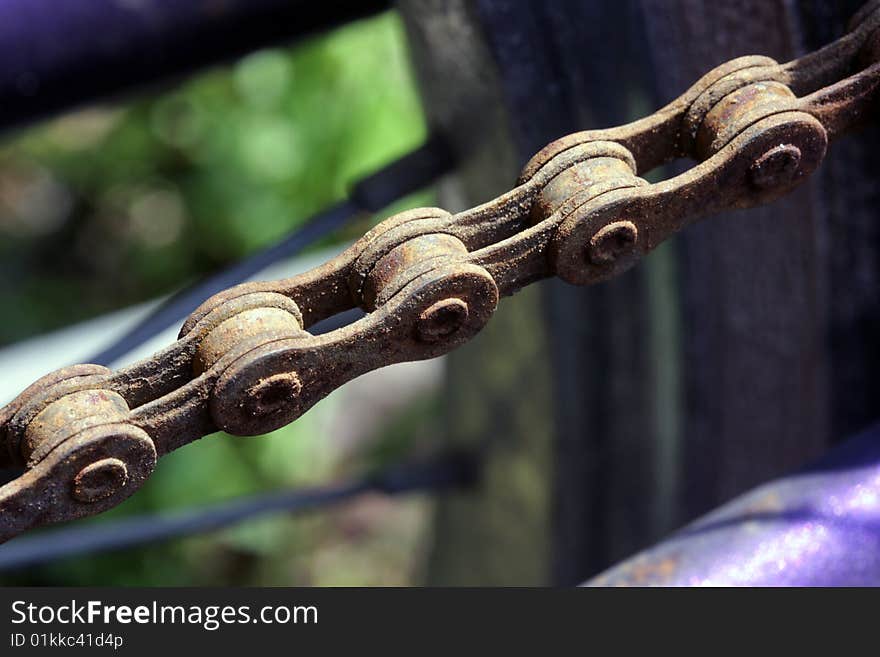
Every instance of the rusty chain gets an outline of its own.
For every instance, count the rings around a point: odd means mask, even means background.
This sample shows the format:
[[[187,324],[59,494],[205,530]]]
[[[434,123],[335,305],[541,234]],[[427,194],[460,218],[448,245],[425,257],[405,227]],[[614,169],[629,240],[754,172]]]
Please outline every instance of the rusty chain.
[[[783,65],[763,55],[742,57],[718,66],[666,107],[636,122],[609,129],[574,133],[549,144],[526,165],[515,189],[485,204],[453,215],[436,207],[411,210],[386,219],[339,256],[317,268],[290,279],[241,284],[211,297],[184,322],[178,341],[148,359],[116,371],[92,364],[67,367],[41,378],[0,411],[0,465],[24,468],[23,475],[0,488],[0,541],[42,524],[92,515],[116,505],[137,490],[152,473],[158,457],[219,429],[235,435],[259,435],[289,424],[333,390],[365,372],[394,363],[437,357],[469,340],[488,322],[500,298],[551,275],[580,286],[609,279],[633,266],[637,260],[687,224],[718,211],[766,203],[784,195],[814,172],[824,157],[828,142],[871,117],[880,97],[880,0],[873,0],[854,17],[850,32],[825,48]],[[368,313],[355,323],[323,335],[311,335],[306,329],[321,320],[359,306]],[[679,157],[698,162],[679,176],[652,185],[639,176]]]

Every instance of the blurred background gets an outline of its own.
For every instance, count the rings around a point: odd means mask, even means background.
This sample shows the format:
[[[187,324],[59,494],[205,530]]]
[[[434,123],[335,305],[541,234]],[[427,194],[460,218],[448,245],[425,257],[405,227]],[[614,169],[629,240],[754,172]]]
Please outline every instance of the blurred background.
[[[73,362],[102,347],[129,316],[128,310],[105,321],[85,321],[160,298],[198,277],[277,241],[316,212],[347,196],[351,183],[423,143],[426,131],[399,16],[389,12],[301,41],[292,47],[262,50],[126,102],[87,108],[6,136],[0,146],[0,305],[4,310],[0,341],[4,345],[33,340],[0,353],[9,399],[33,377],[15,376],[14,364],[23,362],[39,374]],[[114,585],[329,585],[412,584],[421,581],[430,504],[420,496],[392,499],[368,495],[329,512],[298,517],[278,514],[207,535],[91,558],[76,558],[0,576],[1,584]],[[431,448],[437,434],[439,362],[386,369],[331,396],[297,422],[266,437],[247,439],[215,435],[165,457],[143,490],[116,509],[81,523],[98,523],[149,511],[178,509],[275,489],[333,482]],[[329,257],[384,216],[364,216],[316,246],[305,259],[286,265],[295,271]],[[387,210],[386,214],[432,201],[432,193],[420,193]],[[47,337],[43,335],[82,322],[80,327]]]
[[[307,515],[275,514],[212,533],[120,552],[9,571],[0,571],[0,584],[569,585],[580,583],[748,489],[801,467],[875,419],[880,318],[876,172],[880,164],[876,125],[864,135],[839,140],[816,175],[794,193],[770,206],[727,212],[683,230],[626,273],[602,284],[577,289],[552,278],[505,300],[480,335],[442,359],[381,369],[342,387],[291,426],[256,440],[216,434],[163,458],[143,490],[113,511],[71,526],[100,527],[113,520],[237,500],[250,494],[325,485],[448,448],[460,448],[480,461],[478,485],[443,495],[366,496]],[[436,203],[454,212],[508,191],[527,160],[549,142],[572,131],[621,125],[673,100],[708,70],[739,55],[762,53],[784,62],[839,37],[861,0],[677,0],[395,0],[358,0],[316,4],[303,0],[0,0],[0,126],[19,125],[83,98],[103,97],[154,79],[176,81],[7,134],[0,146],[0,373],[0,396],[5,402],[40,375],[72,362],[85,362],[177,289],[278,241],[320,210],[349,196],[353,183],[423,144],[430,128],[454,154],[454,173],[376,214],[364,213],[299,256],[260,273],[259,278],[287,277],[325,260],[390,213]],[[144,356],[175,339],[173,328],[114,365]],[[680,161],[646,174],[653,181],[672,177],[694,163]],[[253,49],[303,33],[319,33],[288,48]],[[222,66],[202,67],[234,52],[250,52]]]

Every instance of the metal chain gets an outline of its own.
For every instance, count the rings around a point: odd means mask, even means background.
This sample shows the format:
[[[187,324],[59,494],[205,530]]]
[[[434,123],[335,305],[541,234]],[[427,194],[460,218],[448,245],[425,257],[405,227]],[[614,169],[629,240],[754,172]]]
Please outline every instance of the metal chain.
[[[810,175],[824,159],[827,143],[875,114],[880,93],[880,0],[874,0],[859,10],[849,33],[825,48],[783,65],[763,56],[740,57],[715,68],[669,105],[641,120],[615,128],[571,134],[548,145],[527,164],[515,189],[485,204],[453,215],[436,207],[411,210],[385,220],[342,254],[320,267],[290,279],[237,285],[208,299],[184,324],[177,342],[150,358],[115,372],[94,364],[65,368],[40,379],[0,411],[0,464],[24,466],[22,476],[0,488],[0,541],[38,525],[91,515],[116,505],[140,487],[153,470],[158,457],[219,429],[235,435],[259,435],[290,423],[333,390],[365,372],[395,363],[443,355],[474,336],[492,315],[500,298],[551,275],[579,285],[603,281],[623,272],[676,231],[699,218],[724,210],[766,203],[784,195]],[[317,322],[358,306],[368,313],[357,322],[321,336],[306,331]],[[640,175],[677,158],[692,158],[698,164],[675,178],[649,185]]]

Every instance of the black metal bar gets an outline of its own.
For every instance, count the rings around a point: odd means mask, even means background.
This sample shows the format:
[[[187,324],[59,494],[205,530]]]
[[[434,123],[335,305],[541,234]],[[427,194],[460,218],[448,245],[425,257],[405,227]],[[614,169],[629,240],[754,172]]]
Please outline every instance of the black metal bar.
[[[76,106],[148,84],[190,73],[194,70],[233,58],[258,48],[289,41],[388,9],[391,0],[337,0],[333,2],[315,2],[311,0],[60,0],[3,0],[0,4],[0,129],[18,126]]]
[[[440,138],[431,138],[423,145],[355,184],[349,199],[338,204],[308,220],[304,225],[279,242],[191,285],[172,296],[137,325],[87,362],[108,365],[160,332],[183,320],[207,298],[220,291],[244,280],[280,260],[291,257],[348,222],[362,212],[376,212],[392,202],[424,187],[452,169],[453,161],[450,152]],[[317,327],[316,333],[338,327],[338,322],[330,322]],[[358,315],[348,314],[348,320],[356,319]]]
[[[392,466],[366,478],[319,488],[293,490],[243,498],[197,509],[178,512],[146,515],[98,524],[74,524],[68,527],[16,538],[0,547],[0,570],[8,571],[80,555],[101,553],[214,530],[261,515],[283,512],[306,512],[341,503],[366,493],[377,493],[391,496],[405,493],[435,491],[474,484],[478,473],[478,459],[466,453],[453,452],[428,460]]]

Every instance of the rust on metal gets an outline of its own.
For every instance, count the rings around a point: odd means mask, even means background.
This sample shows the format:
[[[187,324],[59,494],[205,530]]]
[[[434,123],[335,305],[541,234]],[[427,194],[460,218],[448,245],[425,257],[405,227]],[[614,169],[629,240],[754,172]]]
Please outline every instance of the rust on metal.
[[[552,275],[580,285],[603,281],[626,270],[678,230],[715,212],[767,203],[789,192],[817,169],[831,141],[876,116],[880,99],[880,0],[872,0],[855,17],[848,33],[830,45],[784,65],[764,56],[739,57],[710,71],[674,101],[646,118],[621,126],[566,135],[545,147],[525,166],[516,187],[494,200],[455,215],[438,208],[413,209],[383,221],[343,253],[318,268],[286,280],[241,284],[211,297],[185,321],[177,341],[152,357],[114,372],[91,364],[65,368],[38,380],[0,411],[0,466],[22,467],[22,476],[0,488],[0,541],[43,524],[91,515],[114,506],[138,489],[152,472],[158,457],[220,429],[236,435],[258,435],[292,422],[330,392],[365,372],[394,363],[436,357],[457,347],[478,333],[494,313],[499,298]],[[359,321],[322,336],[307,332],[314,323],[357,306],[368,313]],[[659,165],[686,157],[696,165],[673,178],[650,184],[642,176]],[[643,581],[666,576],[677,567],[674,558],[636,574]]]
[[[463,300],[456,298],[449,298],[437,302],[420,314],[417,326],[417,330],[420,340],[427,342],[437,342],[457,332],[465,323],[468,317],[468,306]]]
[[[85,503],[91,503],[110,496],[116,491],[126,486],[128,482],[128,470],[126,464],[120,459],[111,457],[99,460],[83,468],[74,478],[72,495],[75,500]]]
[[[752,183],[762,190],[789,184],[797,172],[801,158],[801,152],[799,148],[791,144],[782,144],[766,152],[752,165],[750,172]]]

